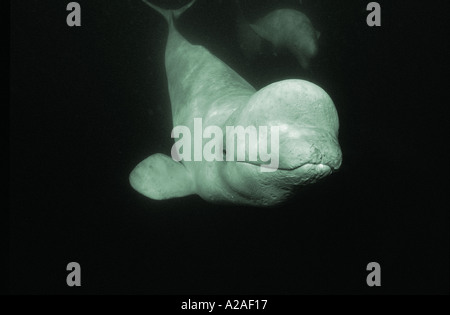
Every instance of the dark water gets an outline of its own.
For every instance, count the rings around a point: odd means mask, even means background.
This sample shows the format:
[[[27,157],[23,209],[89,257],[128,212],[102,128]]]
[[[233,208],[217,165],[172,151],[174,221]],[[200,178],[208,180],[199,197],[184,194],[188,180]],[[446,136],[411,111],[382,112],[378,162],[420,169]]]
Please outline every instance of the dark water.
[[[196,196],[166,201],[154,201],[137,194],[128,184],[128,174],[139,161],[156,152],[169,153],[172,144],[170,107],[164,70],[164,50],[167,28],[163,19],[140,1],[79,1],[82,9],[82,27],[70,29],[66,24],[66,3],[62,1],[14,1],[11,9],[10,203],[10,290],[15,293],[223,293],[227,294],[382,293],[449,293],[449,216],[441,202],[449,190],[438,182],[447,175],[440,162],[446,153],[432,153],[444,125],[432,124],[443,113],[441,104],[425,85],[440,80],[429,72],[429,61],[439,62],[437,55],[429,56],[435,38],[428,34],[427,21],[442,22],[433,13],[442,10],[438,1],[423,6],[412,2],[382,1],[382,28],[372,29],[365,24],[367,1],[305,1],[300,8],[298,1],[243,1],[244,14],[251,20],[278,5],[302,9],[321,33],[320,52],[310,72],[303,72],[293,59],[264,57],[259,63],[249,65],[240,54],[234,28],[235,10],[232,1],[199,1],[178,21],[178,28],[192,42],[204,45],[256,87],[290,77],[307,79],[323,87],[335,102],[340,118],[340,140],[345,160],[340,172],[302,191],[286,205],[271,209],[210,205]],[[369,288],[366,284],[366,265],[372,261],[380,262],[382,269],[382,288]],[[66,287],[66,265],[73,260],[82,265],[82,288]]]

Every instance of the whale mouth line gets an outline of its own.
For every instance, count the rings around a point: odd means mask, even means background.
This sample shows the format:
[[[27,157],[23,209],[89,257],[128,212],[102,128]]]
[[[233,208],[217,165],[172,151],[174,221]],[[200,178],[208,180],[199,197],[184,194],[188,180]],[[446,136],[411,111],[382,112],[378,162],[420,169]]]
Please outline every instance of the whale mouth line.
[[[289,168],[284,167],[278,167],[277,166],[276,171],[280,170],[281,171],[295,171],[309,166],[312,167],[317,167],[320,169],[324,169],[324,170],[328,169],[332,171],[330,172],[334,172],[337,170],[332,166],[327,164],[321,163],[316,163],[306,162],[297,166]],[[253,162],[245,161],[237,161],[237,163],[242,163],[252,165],[258,167],[264,167],[265,164],[251,163]]]
[[[323,163],[310,163],[308,162],[301,165],[291,168],[279,168],[277,169],[288,171],[293,171],[301,168],[307,166],[323,168],[328,168],[332,170],[330,171],[334,171],[335,170],[334,167],[331,166]]]

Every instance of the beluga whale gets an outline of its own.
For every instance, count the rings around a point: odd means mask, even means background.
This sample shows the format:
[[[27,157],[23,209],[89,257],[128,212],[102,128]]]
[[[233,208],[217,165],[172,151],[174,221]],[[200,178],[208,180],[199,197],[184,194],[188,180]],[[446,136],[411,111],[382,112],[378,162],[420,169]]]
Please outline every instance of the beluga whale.
[[[297,10],[286,8],[282,8],[271,11],[262,17],[251,23],[247,22],[240,6],[239,1],[237,1],[238,10],[237,25],[238,38],[240,43],[241,50],[246,57],[251,60],[255,59],[259,54],[263,54],[267,51],[272,51],[273,54],[288,52],[294,56],[303,69],[309,69],[311,61],[318,53],[318,41],[321,33],[314,28],[309,18],[303,13]],[[267,41],[271,47],[265,46],[263,40]]]
[[[342,155],[338,139],[339,120],[335,106],[329,95],[320,87],[310,82],[297,79],[290,79],[272,83],[258,91],[236,72],[201,45],[193,45],[182,36],[175,24],[178,17],[194,4],[195,0],[176,10],[165,9],[143,0],[148,5],[161,14],[167,22],[169,27],[165,53],[165,65],[173,122],[172,138],[177,139],[169,155],[158,153],[147,157],[133,169],[129,177],[130,184],[138,192],[151,199],[162,200],[197,194],[206,201],[214,203],[267,207],[281,204],[305,185],[314,183],[336,171],[341,165]]]

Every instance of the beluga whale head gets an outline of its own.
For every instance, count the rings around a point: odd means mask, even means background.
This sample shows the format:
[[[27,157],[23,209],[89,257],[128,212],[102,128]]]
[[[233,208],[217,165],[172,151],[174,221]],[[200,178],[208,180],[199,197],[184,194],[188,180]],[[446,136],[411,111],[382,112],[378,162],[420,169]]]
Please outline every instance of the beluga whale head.
[[[210,202],[260,206],[272,206],[284,202],[302,186],[316,182],[340,168],[342,155],[338,140],[339,125],[337,112],[331,99],[325,91],[311,82],[295,79],[285,80],[273,83],[257,91],[233,70],[202,46],[190,44],[176,29],[175,20],[196,1],[194,0],[178,10],[162,9],[144,0],[150,6],[164,16],[169,25],[169,33],[166,47],[165,62],[173,120],[172,138],[176,139],[170,155],[153,154],[137,165],[130,175],[130,182],[133,188],[147,197],[158,200],[167,199],[195,194]]]
[[[307,81],[294,79],[280,81],[269,85],[254,94],[247,104],[236,110],[230,118],[235,125],[266,126],[278,126],[278,161],[277,168],[284,170],[293,170],[308,164],[315,165],[321,165],[321,169],[337,170],[340,166],[342,158],[340,147],[337,140],[339,125],[336,109],[331,99],[325,91],[316,85]]]

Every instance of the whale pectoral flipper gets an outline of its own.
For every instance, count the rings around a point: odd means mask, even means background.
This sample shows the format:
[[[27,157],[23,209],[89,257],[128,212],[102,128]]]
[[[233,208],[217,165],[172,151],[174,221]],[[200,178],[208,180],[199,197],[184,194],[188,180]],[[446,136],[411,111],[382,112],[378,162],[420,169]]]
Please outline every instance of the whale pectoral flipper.
[[[161,200],[190,195],[195,193],[194,187],[195,186],[187,170],[183,164],[175,161],[170,157],[162,154],[154,154],[144,160],[137,165],[131,173],[129,178],[131,186],[140,193],[152,199]]]
[[[250,28],[254,31],[256,35],[267,40],[268,36],[263,28],[262,28],[255,24],[249,24]]]

